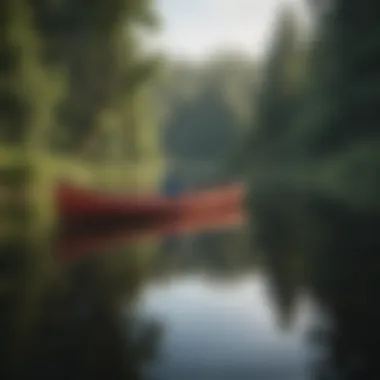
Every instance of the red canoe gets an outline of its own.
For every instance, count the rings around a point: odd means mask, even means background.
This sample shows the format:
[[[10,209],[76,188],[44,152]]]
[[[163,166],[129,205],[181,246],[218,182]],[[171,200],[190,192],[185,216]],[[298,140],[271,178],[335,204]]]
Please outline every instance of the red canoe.
[[[85,217],[97,217],[110,214],[117,215],[129,215],[134,216],[136,215],[158,213],[159,214],[168,212],[172,205],[171,201],[162,197],[152,196],[122,196],[94,190],[80,188],[68,185],[60,185],[57,190],[57,203],[59,215],[63,220],[68,220]]]
[[[57,190],[57,205],[60,218],[65,222],[103,218],[131,217],[131,219],[144,217],[145,221],[150,218],[156,220],[160,218],[166,219],[171,218],[185,217],[183,215],[203,213],[218,209],[235,210],[241,206],[243,194],[243,188],[239,185],[230,186],[225,188],[202,191],[192,194],[188,194],[175,200],[160,196],[117,195],[99,191],[80,188],[67,185],[60,185]]]
[[[61,221],[62,233],[60,256],[67,259],[81,256],[91,249],[112,243],[120,243],[156,235],[164,235],[189,232],[240,223],[243,214],[242,210],[243,188],[238,185],[184,195],[176,200],[158,196],[123,196],[91,190],[78,188],[62,184],[57,190],[57,205]]]

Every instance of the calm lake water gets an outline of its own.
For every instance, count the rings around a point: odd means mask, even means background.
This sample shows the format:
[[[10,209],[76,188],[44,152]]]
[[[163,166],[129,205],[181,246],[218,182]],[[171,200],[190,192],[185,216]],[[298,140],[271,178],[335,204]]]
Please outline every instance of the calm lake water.
[[[144,372],[156,379],[169,380],[186,379],[222,380],[226,379],[301,380],[310,378],[310,366],[315,358],[315,352],[305,339],[315,319],[316,309],[309,298],[305,295],[299,297],[291,325],[286,328],[281,327],[280,317],[270,293],[268,279],[263,269],[255,261],[253,256],[248,262],[241,258],[250,256],[253,252],[238,252],[239,246],[232,246],[227,254],[234,255],[236,262],[243,261],[231,268],[224,262],[225,267],[219,271],[212,268],[207,255],[213,256],[213,262],[222,262],[227,260],[223,251],[225,242],[238,236],[242,232],[234,230],[202,235],[177,240],[178,248],[173,250],[176,255],[176,270],[159,278],[148,279],[142,285],[137,304],[140,316],[145,319],[153,319],[159,323],[162,329],[162,334],[157,350],[157,356]],[[222,252],[215,251],[218,241],[223,244],[218,247]]]
[[[288,380],[308,379],[309,363],[312,358],[312,352],[305,343],[305,333],[310,322],[310,308],[306,299],[297,313],[295,325],[287,331],[281,331],[277,324],[276,314],[267,293],[265,275],[259,272],[239,275],[234,280],[213,279],[201,274],[181,275],[160,283],[150,281],[145,284],[140,301],[141,313],[162,322],[164,333],[158,352],[158,358],[149,372],[154,374],[156,379],[207,379],[211,380],[230,379],[259,379]]]
[[[380,293],[380,243],[378,237],[380,219],[377,214],[355,210],[331,199],[293,196],[285,203],[284,198],[276,205],[276,199],[262,198],[255,211],[250,228],[244,226],[192,235],[167,238],[157,237],[132,244],[95,249],[87,258],[66,262],[54,258],[59,246],[20,239],[1,247],[0,315],[0,374],[2,379],[69,379],[204,380],[279,380],[378,379],[380,372],[378,353],[380,338],[378,297]]]

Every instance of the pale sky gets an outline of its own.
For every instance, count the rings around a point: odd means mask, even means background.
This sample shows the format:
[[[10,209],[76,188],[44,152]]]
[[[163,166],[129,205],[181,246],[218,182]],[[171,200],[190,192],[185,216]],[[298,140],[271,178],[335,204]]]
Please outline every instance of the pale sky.
[[[157,6],[162,18],[163,28],[158,43],[161,49],[173,56],[184,56],[191,59],[206,58],[210,51],[221,50],[242,50],[247,53],[255,56],[260,55],[265,51],[274,23],[275,16],[281,4],[285,2],[293,4],[298,12],[304,20],[306,16],[304,0],[158,0]]]

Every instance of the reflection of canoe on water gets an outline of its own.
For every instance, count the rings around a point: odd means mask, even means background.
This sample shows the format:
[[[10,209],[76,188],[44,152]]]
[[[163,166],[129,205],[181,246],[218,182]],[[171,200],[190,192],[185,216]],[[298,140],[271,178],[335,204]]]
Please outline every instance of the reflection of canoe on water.
[[[164,235],[190,232],[204,229],[217,228],[240,223],[242,218],[241,206],[243,195],[243,189],[239,184],[221,189],[215,189],[186,195],[176,199],[154,196],[121,196],[111,195],[65,186],[58,188],[57,200],[63,231],[60,254],[67,258],[84,254],[87,250],[100,245],[128,241],[159,234]]]
[[[128,243],[137,243],[142,240],[156,236],[171,236],[179,234],[193,234],[202,231],[223,229],[241,225],[243,221],[243,214],[240,212],[231,212],[218,215],[201,216],[202,217],[168,223],[163,223],[159,226],[132,228],[128,227],[124,229],[120,228],[114,231],[98,234],[85,233],[78,235],[65,235],[61,237],[59,249],[59,256],[63,259],[76,259],[95,251],[100,251],[112,247],[116,247]]]

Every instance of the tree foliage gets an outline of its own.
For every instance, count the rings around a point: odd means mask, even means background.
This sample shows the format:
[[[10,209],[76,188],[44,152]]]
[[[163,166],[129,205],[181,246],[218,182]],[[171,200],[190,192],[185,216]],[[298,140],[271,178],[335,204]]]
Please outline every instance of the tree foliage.
[[[150,1],[114,0],[107,2],[80,0],[51,1],[47,0],[7,0],[1,3],[2,30],[1,52],[2,72],[2,134],[4,139],[10,142],[27,141],[35,146],[64,151],[69,154],[106,158],[118,143],[122,151],[137,143],[128,141],[134,137],[126,131],[139,128],[136,119],[131,123],[134,99],[143,84],[152,76],[157,62],[156,58],[144,55],[140,45],[144,44],[140,31],[156,27],[157,21]]]
[[[50,127],[54,122],[54,108],[59,101],[64,86],[59,71],[52,67],[45,67],[41,58],[43,47],[34,24],[34,10],[27,0],[10,1],[6,0],[0,4],[1,31],[0,50],[1,74],[0,81],[0,108],[1,112],[0,131],[1,139],[3,144],[30,146],[36,149],[47,145],[46,137]]]
[[[250,135],[248,141],[249,157],[259,160],[265,157],[270,160],[279,159],[290,152],[285,143],[293,127],[294,119],[298,109],[300,94],[303,82],[302,67],[305,52],[300,47],[298,43],[297,24],[291,10],[286,7],[280,15],[270,51],[263,68],[260,86],[258,93],[254,95],[253,101],[256,111],[251,121]]]

